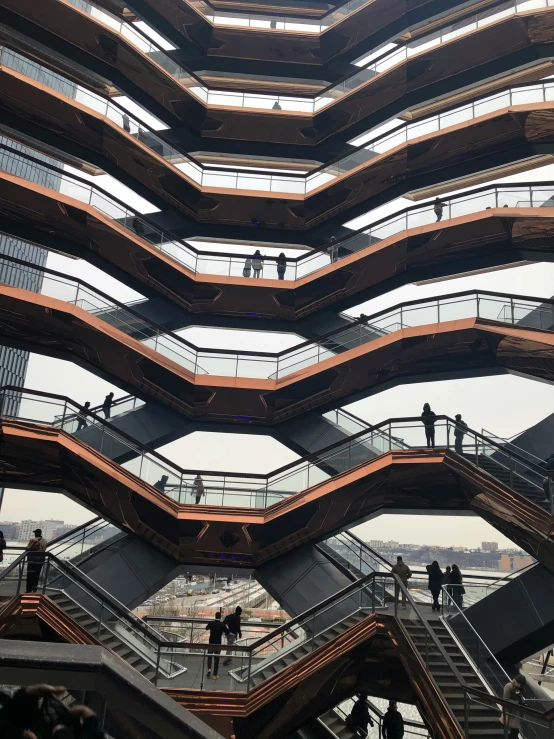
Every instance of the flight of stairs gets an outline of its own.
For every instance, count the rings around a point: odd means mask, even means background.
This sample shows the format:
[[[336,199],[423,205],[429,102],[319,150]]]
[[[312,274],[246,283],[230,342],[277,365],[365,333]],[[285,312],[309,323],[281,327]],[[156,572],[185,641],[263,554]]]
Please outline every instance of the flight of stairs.
[[[370,611],[362,609],[317,635],[314,640],[315,645],[309,637],[308,642],[301,642],[296,646],[289,646],[272,657],[263,661],[252,671],[250,684],[254,687],[277,674],[287,667],[343,633],[370,615]],[[240,682],[244,682],[247,678],[247,668],[231,671],[232,676]]]
[[[358,739],[358,735],[356,731],[351,730],[346,724],[342,716],[336,711],[333,709],[319,717],[319,721],[325,726],[339,739]]]
[[[98,620],[79,605],[62,591],[50,593],[49,598],[68,615],[104,645],[117,654],[151,682],[157,671],[141,654],[118,636],[111,630],[103,626],[98,631]]]
[[[401,621],[424,661],[427,652],[428,656],[428,669],[453,714],[463,729],[465,729],[464,702],[464,693],[455,675],[447,668],[437,647],[431,642],[426,649],[426,629],[421,623],[412,621],[407,617],[400,616]],[[429,627],[433,630],[444,649],[469,686],[485,692],[485,686],[443,623],[437,618],[428,621]],[[469,716],[469,729],[468,736],[477,739],[488,739],[488,737],[503,737],[503,727],[499,720],[499,712],[490,707],[476,704],[472,701]]]
[[[544,493],[542,489],[542,479],[537,473],[535,485],[520,474],[513,473],[512,478],[512,485],[510,485],[510,471],[489,456],[483,454],[479,454],[478,466],[512,489],[543,509],[549,512],[550,508],[549,503],[544,501]],[[464,453],[464,457],[473,464],[476,464],[476,458],[475,454]]]

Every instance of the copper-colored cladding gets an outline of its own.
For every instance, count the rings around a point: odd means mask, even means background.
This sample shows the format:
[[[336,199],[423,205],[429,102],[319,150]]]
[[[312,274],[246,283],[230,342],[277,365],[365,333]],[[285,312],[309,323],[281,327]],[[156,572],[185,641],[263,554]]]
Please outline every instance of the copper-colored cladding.
[[[146,398],[154,398],[188,418],[251,424],[276,424],[323,405],[346,399],[354,400],[390,386],[426,376],[477,373],[487,374],[516,373],[554,383],[554,333],[472,318],[407,328],[385,335],[275,380],[210,374],[196,374],[75,305],[39,294],[0,284],[0,337],[2,344],[48,355],[70,359],[114,380],[119,386]],[[268,363],[268,375],[275,372],[275,366]]]
[[[370,0],[360,8],[343,16],[321,33],[306,33],[273,29],[230,27],[214,25],[190,3],[183,0],[143,0],[133,6],[138,5],[153,17],[163,18],[182,38],[185,45],[204,52],[209,69],[210,58],[230,58],[316,67],[313,74],[321,74],[328,71],[318,69],[331,59],[336,60],[355,53],[356,58],[362,55],[369,42],[390,26],[398,34],[398,22],[404,22],[406,28],[417,15],[418,19],[424,17],[427,7],[433,4],[433,0],[423,0],[392,2],[388,0]],[[237,10],[236,3],[211,2],[213,6],[230,12],[234,10],[250,15],[257,12],[264,14],[275,12],[289,17],[295,15],[313,19],[315,23],[333,11],[281,6],[270,8],[265,5],[256,10],[250,1]],[[459,15],[455,11],[458,6],[466,6],[465,0],[450,0],[444,5],[453,11],[447,17]],[[491,0],[482,0],[472,5],[471,11],[475,12],[491,4]],[[431,22],[417,26],[417,36],[425,32],[426,27],[435,25]],[[434,16],[436,11],[430,8],[429,13]],[[469,10],[464,7],[466,16]]]
[[[166,688],[164,692],[215,728],[221,727],[223,717],[233,718],[233,732],[238,739],[275,739],[292,734],[299,728],[359,691],[385,699],[414,701],[414,688],[412,676],[406,674],[400,652],[395,646],[389,633],[390,617],[376,615],[368,617],[342,634],[294,663],[246,694],[226,691],[197,691]],[[437,689],[433,700],[426,704],[424,708],[438,709],[441,703]],[[437,733],[436,736],[460,739],[456,733]],[[449,723],[455,728],[455,722],[451,716]]]
[[[232,716],[234,732],[238,739],[273,739],[290,733],[353,694],[360,692],[387,699],[401,700],[417,702],[423,714],[431,724],[436,739],[464,739],[462,734],[445,700],[406,635],[401,623],[391,615],[377,614],[367,618],[347,631],[291,665],[246,694],[224,691],[199,691],[165,688],[164,692],[215,728],[222,727],[221,719]],[[402,663],[403,670],[399,669],[398,660]],[[407,690],[407,676],[411,690]]]
[[[110,28],[63,0],[3,0],[1,5],[29,21],[26,30],[29,35],[41,35],[39,27],[63,40],[65,53],[81,60],[82,52],[102,70],[102,75],[128,88],[129,94],[147,95],[151,101],[174,120],[180,119],[196,134],[205,138],[229,139],[314,146],[355,125],[375,125],[378,121],[369,119],[380,111],[397,114],[408,105],[418,105],[435,96],[440,85],[441,96],[460,88],[460,74],[466,74],[462,87],[486,77],[491,64],[517,52],[519,60],[514,66],[523,68],[526,76],[533,73],[528,67],[536,63],[542,52],[550,55],[549,44],[554,41],[554,12],[552,8],[508,18],[411,57],[372,79],[315,114],[260,109],[207,107],[151,58],[139,50]],[[483,51],[478,58],[475,54],[476,45]],[[498,87],[505,85],[499,77]],[[546,75],[541,67],[540,76]]]
[[[189,505],[178,504],[125,469],[75,438],[56,428],[21,422],[3,420],[1,426],[0,463],[0,482],[8,487],[19,487],[35,490],[63,491],[92,511],[122,528],[131,531],[184,564],[207,564],[255,567],[307,543],[320,541],[339,531],[360,523],[382,510],[439,511],[446,513],[474,511],[548,568],[554,571],[554,529],[552,516],[463,458],[444,450],[410,450],[387,453],[265,509],[249,509],[225,506]]]
[[[359,691],[384,698],[410,702],[417,700],[425,715],[430,717],[440,739],[459,739],[454,722],[443,699],[405,635],[402,627],[393,616],[377,614],[369,616],[318,649],[285,669],[248,693],[164,688],[166,694],[216,728],[228,727],[225,736],[235,732],[238,739],[249,739],[253,736],[272,739],[294,730],[309,717],[314,718]],[[0,637],[47,640],[76,644],[101,645],[98,641],[46,596],[39,594],[24,594],[10,599],[0,607]]]
[[[4,602],[0,610],[0,638],[37,639],[47,641],[62,641],[66,643],[90,645],[104,645],[73,619],[54,602],[40,592],[15,596]]]
[[[17,116],[16,126],[23,124],[32,135],[80,157],[108,171],[132,187],[138,182],[147,197],[152,194],[178,208],[190,218],[206,223],[250,224],[253,215],[270,228],[307,230],[332,217],[340,215],[342,222],[368,208],[374,196],[394,197],[428,182],[448,181],[459,175],[487,169],[489,164],[527,160],[529,169],[536,166],[537,146],[551,146],[554,142],[554,102],[539,103],[502,109],[440,131],[415,138],[373,158],[306,195],[296,195],[200,186],[178,169],[106,117],[82,104],[8,68],[0,68],[0,102],[5,114]]]
[[[75,199],[0,171],[0,231],[92,261],[121,279],[121,273],[129,275],[138,290],[162,294],[189,312],[225,315],[259,316],[294,321],[331,305],[344,309],[389,290],[414,281],[460,273],[473,269],[518,263],[522,261],[552,261],[554,257],[554,210],[550,208],[493,209],[403,231],[298,280],[255,280],[246,278],[192,273],[182,264],[94,208]]]

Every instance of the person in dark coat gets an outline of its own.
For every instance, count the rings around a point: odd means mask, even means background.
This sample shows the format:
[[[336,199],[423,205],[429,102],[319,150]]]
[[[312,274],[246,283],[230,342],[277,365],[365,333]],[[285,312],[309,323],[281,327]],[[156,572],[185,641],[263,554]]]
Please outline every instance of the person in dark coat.
[[[433,208],[438,222],[442,220],[444,207],[442,202],[438,196],[434,202],[434,208]]]
[[[456,423],[454,430],[455,444],[455,451],[459,454],[463,454],[463,439],[466,432],[467,434],[468,427],[467,423],[462,420],[461,414],[457,414],[455,417]]]
[[[443,583],[443,573],[437,561],[436,560],[426,567],[428,575],[428,586],[433,598],[432,611],[440,611],[439,597],[441,592],[441,588]]]
[[[224,622],[228,629],[228,633],[226,638],[228,646],[232,646],[238,638],[242,638],[241,621],[242,607],[237,606],[234,613],[229,614],[225,617]],[[232,660],[230,656],[233,652],[232,648],[226,651],[227,656],[223,663],[225,665],[230,664]]]
[[[110,392],[105,398],[102,405],[102,409],[104,413],[106,419],[109,419],[111,415],[111,408],[113,404],[114,392]]]
[[[165,493],[165,488],[167,484],[169,478],[168,475],[164,475],[152,486],[156,489],[163,493]]]
[[[263,257],[260,251],[257,249],[253,256],[251,261],[253,272],[253,278],[260,278],[261,273],[263,266]]]
[[[435,430],[436,414],[431,409],[429,403],[424,403],[423,410],[421,417],[425,428],[427,447],[435,448]]]
[[[354,704],[347,720],[347,726],[359,736],[363,739],[367,738],[368,726],[373,727],[374,723],[369,713],[366,698],[363,694],[360,694]]]
[[[458,566],[454,564],[451,571],[450,578],[450,584],[449,589],[451,592],[452,601],[461,609],[463,608],[463,597],[465,594],[465,590],[463,584],[463,578]]]
[[[278,255],[277,261],[277,271],[279,280],[284,280],[284,276],[286,272],[287,266],[287,261],[286,256],[283,252]]]
[[[402,716],[398,710],[395,701],[390,701],[382,723],[382,733],[383,739],[402,739],[404,735],[404,725]]]
[[[221,621],[221,612],[216,612],[215,619],[207,624],[206,630],[210,632],[209,637],[209,644],[221,645],[223,635],[229,633],[229,629],[225,623]],[[213,680],[218,679],[218,674],[221,650],[208,650],[207,673],[208,678],[212,676],[212,655],[214,655],[214,661]]]
[[[86,413],[90,408],[91,402],[86,400],[83,407],[83,411],[78,415],[78,425],[76,431],[77,432],[88,426],[86,419],[85,420]]]

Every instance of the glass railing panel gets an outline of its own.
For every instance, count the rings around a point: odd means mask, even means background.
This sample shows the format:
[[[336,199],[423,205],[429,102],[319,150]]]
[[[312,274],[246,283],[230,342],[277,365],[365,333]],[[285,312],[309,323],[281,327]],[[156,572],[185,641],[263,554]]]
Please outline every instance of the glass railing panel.
[[[450,300],[446,299],[441,300],[438,309],[438,315],[440,322],[460,320],[477,316],[477,298],[474,296],[467,296],[463,298],[454,299]]]
[[[72,535],[68,535],[58,542],[48,546],[48,552],[63,560],[71,560],[84,554],[101,545],[107,541],[105,535],[107,530],[113,528],[107,521],[101,520],[76,532]],[[113,529],[113,535],[117,533],[117,529]]]

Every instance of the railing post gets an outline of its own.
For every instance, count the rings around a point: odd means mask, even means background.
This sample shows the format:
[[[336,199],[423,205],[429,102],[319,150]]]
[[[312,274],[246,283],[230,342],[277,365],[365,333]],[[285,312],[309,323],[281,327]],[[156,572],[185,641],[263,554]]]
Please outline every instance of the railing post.
[[[23,573],[24,569],[27,559],[27,555],[25,555],[22,559],[19,566],[19,574],[17,590],[16,595],[19,595],[21,592]]]
[[[374,614],[376,609],[375,608],[376,588],[376,582],[375,577],[373,577],[372,584],[372,613]]]
[[[160,664],[161,652],[161,648],[159,644],[157,646],[156,673],[155,671],[154,682],[154,684],[157,688],[158,684],[158,680]]]
[[[429,654],[429,634],[426,630],[425,654],[425,664],[426,668],[428,668]]]
[[[102,624],[102,620],[104,604],[102,601],[101,606],[101,608],[100,613],[98,619],[97,638],[100,639],[100,635]]]
[[[249,653],[248,663],[247,682],[247,692],[251,691],[250,690],[251,675],[252,669],[252,650],[250,650]]]
[[[469,705],[468,694],[466,690],[464,690],[464,734],[467,739],[469,736]]]
[[[46,566],[44,572],[44,576],[42,590],[42,594],[46,594],[46,587],[48,579],[49,572],[50,566],[50,559],[51,558],[47,557]]]

